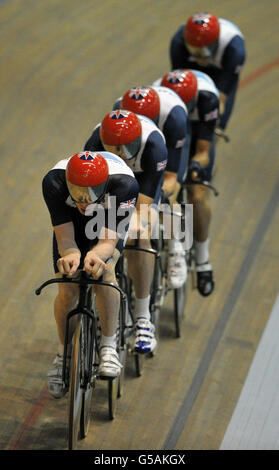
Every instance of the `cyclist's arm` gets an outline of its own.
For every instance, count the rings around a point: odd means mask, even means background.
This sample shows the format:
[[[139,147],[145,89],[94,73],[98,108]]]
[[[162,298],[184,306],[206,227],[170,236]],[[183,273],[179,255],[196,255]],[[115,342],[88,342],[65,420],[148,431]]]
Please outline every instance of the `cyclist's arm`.
[[[206,167],[209,163],[209,154],[211,143],[211,142],[206,140],[200,139],[197,140],[197,141],[195,154],[192,159],[198,161],[201,165],[202,167]]]
[[[216,84],[220,94],[220,120],[222,124],[220,127],[224,128],[228,119],[224,121],[224,117],[223,117],[225,110],[227,96],[238,86],[239,78],[240,73],[245,62],[245,46],[243,38],[239,36],[235,36],[226,48],[224,54],[222,58],[222,68],[220,71]]]
[[[138,216],[141,213],[144,220],[148,217],[149,206],[153,203],[153,198],[145,195],[141,193],[139,193],[138,200],[137,199],[136,210]]]
[[[137,174],[137,178],[139,185],[139,194],[153,200],[156,194],[158,186],[162,184],[164,174],[168,160],[168,154],[164,139],[160,133],[154,130],[149,136],[142,154],[141,165],[143,171]]]
[[[220,91],[227,95],[234,89],[238,82],[241,71],[245,62],[246,55],[245,48],[245,44],[243,38],[237,35],[230,42],[225,49],[222,59],[221,63],[222,69],[221,67],[220,73],[216,81],[216,85]]]
[[[136,209],[133,213],[131,219],[129,227],[129,238],[132,239],[137,238],[137,234],[144,234],[147,229],[149,221],[149,215],[150,207],[153,202],[153,198],[152,198],[141,193],[140,192],[137,200]]]
[[[184,25],[181,25],[177,31],[172,38],[169,49],[169,53],[171,65],[172,70],[176,69],[193,68],[192,62],[190,64],[188,60],[189,58],[189,54],[187,50],[183,39],[183,35]]]
[[[168,153],[168,160],[165,173],[163,187],[164,193],[168,198],[174,195],[177,189],[177,175],[181,162],[182,152],[185,146],[187,135],[188,118],[186,110],[180,106],[176,105],[168,115],[163,128],[163,132],[166,140],[166,145]]]
[[[119,238],[117,233],[105,227],[104,226],[101,230],[99,237],[99,241],[98,242],[90,251],[95,253],[98,256],[105,261],[112,256],[113,253]]]
[[[220,97],[219,106],[219,115],[222,116],[224,114],[227,97],[227,94],[223,93],[224,92],[219,91],[219,99]]]
[[[79,267],[81,253],[76,244],[74,236],[74,227],[72,221],[61,225],[54,226],[54,231],[57,241],[58,251],[61,257],[57,262],[57,266],[60,274],[73,275]]]
[[[80,253],[80,250],[79,250],[75,241],[74,231],[74,227],[72,222],[70,222],[63,224],[55,226],[54,225],[54,230],[57,242],[58,248],[59,253],[61,257],[65,256],[71,253]]]
[[[88,251],[84,261],[84,268],[88,274],[92,275],[94,279],[99,279],[106,269],[106,261],[112,256],[116,246],[118,239],[116,232],[113,232],[107,228],[103,227],[100,234],[101,238],[98,242],[92,249]]]

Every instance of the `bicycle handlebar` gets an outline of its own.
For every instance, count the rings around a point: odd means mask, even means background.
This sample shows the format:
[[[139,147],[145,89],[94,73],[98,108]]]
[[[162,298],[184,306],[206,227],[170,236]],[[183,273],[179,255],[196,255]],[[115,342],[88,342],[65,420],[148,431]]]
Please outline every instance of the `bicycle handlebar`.
[[[64,275],[63,278],[56,278],[50,279],[42,284],[42,285],[35,290],[35,295],[40,295],[42,290],[48,285],[56,283],[68,283],[77,284],[81,286],[86,286],[89,284],[93,285],[94,284],[111,287],[117,290],[120,294],[122,298],[122,299],[126,299],[126,293],[123,292],[116,284],[110,283],[104,281],[96,280],[92,279],[85,271],[81,271],[81,274],[79,278],[69,278]]]
[[[124,247],[124,250],[129,250],[140,251],[152,254],[155,256],[159,255],[157,254],[159,253],[155,250],[151,248],[150,249],[139,247],[141,246],[133,245],[128,245]]]
[[[194,181],[188,182],[188,184],[201,185],[207,187],[211,190],[212,190],[215,196],[217,197],[219,195],[219,191],[209,182],[204,180],[205,181]]]
[[[204,186],[208,188],[213,191],[213,192],[216,198],[219,194],[219,191],[209,182],[205,180],[204,181],[200,180],[190,180],[186,179],[185,183],[187,184],[185,185],[199,185]]]

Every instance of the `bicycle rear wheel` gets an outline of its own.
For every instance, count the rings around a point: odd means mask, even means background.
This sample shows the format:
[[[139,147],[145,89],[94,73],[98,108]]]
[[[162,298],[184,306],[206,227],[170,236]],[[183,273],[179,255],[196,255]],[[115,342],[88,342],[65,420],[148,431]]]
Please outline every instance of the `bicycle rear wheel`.
[[[174,289],[174,311],[175,329],[175,333],[177,338],[181,337],[181,323],[184,317],[184,310],[186,298],[186,287],[187,283],[184,283],[184,285],[178,289]]]
[[[142,376],[144,364],[144,358],[145,360],[144,354],[141,354],[135,353],[134,358],[135,356],[135,362],[136,376],[138,377]]]
[[[123,386],[125,373],[125,369],[127,357],[127,346],[125,345],[119,352],[119,359],[123,367],[122,368],[121,373],[119,377],[118,384],[118,391],[117,396],[119,399],[122,395],[123,391]]]
[[[80,318],[74,333],[72,343],[73,345],[72,350],[70,374],[69,392],[68,403],[68,444],[69,450],[74,450],[76,447],[79,435],[80,425],[80,419],[82,406],[83,394],[83,390],[81,387],[81,339],[82,325]]]
[[[109,379],[108,382],[108,399],[109,417],[112,421],[115,418],[117,401],[118,395],[119,381],[119,377],[115,377],[117,378]]]
[[[164,248],[163,231],[163,227],[160,223],[159,230],[159,235],[158,239],[152,240],[152,246],[158,253],[155,259],[154,274],[151,290],[150,308],[151,314],[151,320],[155,327],[157,340],[159,339],[159,326],[160,314],[161,308],[163,304],[166,291],[163,263],[162,257]]]

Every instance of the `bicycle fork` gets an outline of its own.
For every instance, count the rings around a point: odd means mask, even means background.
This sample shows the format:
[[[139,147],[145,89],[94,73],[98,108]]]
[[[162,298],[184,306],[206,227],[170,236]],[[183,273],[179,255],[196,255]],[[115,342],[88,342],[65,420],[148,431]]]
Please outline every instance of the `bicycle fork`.
[[[90,344],[93,345],[96,337],[95,332],[96,328],[94,315],[92,313],[86,306],[89,293],[87,285],[80,285],[80,295],[79,302],[76,308],[71,311],[67,316],[66,323],[66,327],[64,345],[63,368],[62,375],[62,379],[63,383],[66,388],[69,386],[69,374],[67,374],[67,358],[71,340],[70,335],[70,322],[71,318],[77,315],[85,315],[91,320],[91,324],[89,329],[90,337]],[[82,388],[86,388],[86,384],[91,380],[93,361],[93,347],[91,347],[89,353],[89,359],[88,370],[86,374],[85,367],[85,361],[83,360],[81,361],[82,373]],[[86,332],[84,328],[82,328],[82,336],[83,338],[82,343],[83,347],[87,347],[89,341],[85,337]],[[85,357],[85,353],[84,348],[81,352],[82,356]]]

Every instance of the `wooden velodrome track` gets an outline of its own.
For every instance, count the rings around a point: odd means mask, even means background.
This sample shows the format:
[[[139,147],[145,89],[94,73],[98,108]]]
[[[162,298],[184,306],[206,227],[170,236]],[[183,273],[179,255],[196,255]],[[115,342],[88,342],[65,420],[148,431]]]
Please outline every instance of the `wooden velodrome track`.
[[[79,444],[79,449],[219,449],[278,290],[279,166],[278,151],[278,84],[279,76],[278,35],[274,20],[279,14],[279,1],[237,0],[233,2],[188,0],[91,1],[59,0],[5,0],[0,3],[1,42],[1,181],[0,188],[1,210],[0,409],[0,449],[66,449],[66,400],[55,401],[47,394],[46,375],[56,351],[57,337],[52,311],[55,287],[51,287],[39,297],[34,296],[35,287],[53,275],[51,257],[51,229],[48,213],[41,195],[41,181],[44,174],[60,159],[81,150],[92,129],[110,109],[114,100],[130,86],[150,83],[169,69],[168,47],[170,38],[179,25],[196,11],[211,11],[236,23],[245,34],[248,56],[243,72],[235,110],[228,129],[231,139],[230,145],[220,141],[217,153],[217,169],[214,183],[221,193],[217,199],[212,196],[211,257],[215,269],[216,289],[211,297],[203,300],[196,291],[190,291],[180,340],[174,337],[171,297],[167,298],[162,314],[159,349],[156,358],[146,361],[143,377],[136,379],[132,361],[128,363],[124,393],[118,404],[117,417],[112,423],[108,419],[104,385],[98,384],[94,409],[94,419],[87,439]]]

